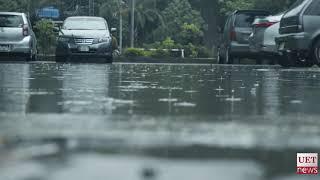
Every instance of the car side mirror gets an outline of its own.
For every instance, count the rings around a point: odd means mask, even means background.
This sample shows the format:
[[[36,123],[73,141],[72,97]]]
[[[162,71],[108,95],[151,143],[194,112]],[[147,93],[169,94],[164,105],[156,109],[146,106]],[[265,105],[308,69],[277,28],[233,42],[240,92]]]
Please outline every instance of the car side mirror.
[[[115,28],[111,28],[111,33],[113,33],[117,32],[117,29]]]

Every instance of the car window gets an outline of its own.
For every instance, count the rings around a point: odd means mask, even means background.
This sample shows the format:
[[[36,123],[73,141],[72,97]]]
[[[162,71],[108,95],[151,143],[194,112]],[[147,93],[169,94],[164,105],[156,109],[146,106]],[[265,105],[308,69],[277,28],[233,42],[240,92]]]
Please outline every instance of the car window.
[[[286,17],[288,17],[295,16],[301,12],[302,8],[306,7],[304,6],[310,1],[308,0],[299,0],[295,2],[288,10],[285,16]]]
[[[320,14],[320,1],[316,0],[314,0],[309,6],[306,11],[305,15],[319,16]]]
[[[0,27],[23,27],[21,26],[25,23],[23,23],[23,19],[22,16],[14,15],[0,15]]]
[[[238,14],[236,17],[235,23],[235,27],[251,27],[252,24],[254,20],[257,15],[255,14],[250,13],[246,13],[244,14]]]
[[[74,30],[106,30],[107,28],[105,21],[98,19],[100,20],[90,19],[80,18],[78,19],[66,20],[65,24],[63,25],[63,29]]]

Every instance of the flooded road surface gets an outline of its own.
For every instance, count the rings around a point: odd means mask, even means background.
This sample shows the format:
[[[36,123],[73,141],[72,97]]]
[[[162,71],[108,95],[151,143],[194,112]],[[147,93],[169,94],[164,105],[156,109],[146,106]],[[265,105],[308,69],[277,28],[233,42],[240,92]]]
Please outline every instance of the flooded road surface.
[[[179,179],[190,180],[234,179],[239,180],[292,180],[320,179],[318,176],[299,176],[295,174],[297,152],[320,152],[320,113],[319,109],[320,95],[320,68],[302,69],[283,69],[277,66],[232,66],[168,64],[120,64],[106,65],[102,64],[10,63],[1,63],[0,71],[0,179],[20,180],[31,179],[48,180],[123,179],[134,180],[138,179],[175,180]]]

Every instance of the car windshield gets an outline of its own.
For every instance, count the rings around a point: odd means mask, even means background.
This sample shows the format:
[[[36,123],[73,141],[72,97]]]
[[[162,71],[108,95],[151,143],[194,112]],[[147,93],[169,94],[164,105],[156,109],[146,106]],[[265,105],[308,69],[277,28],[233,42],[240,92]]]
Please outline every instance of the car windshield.
[[[63,26],[63,29],[72,30],[106,30],[107,28],[106,24],[104,20],[88,18],[76,18],[74,19],[66,20],[66,21]]]
[[[22,27],[23,23],[23,21],[22,16],[16,15],[0,15],[0,27]]]
[[[254,21],[256,17],[261,17],[266,16],[269,14],[264,14],[248,13],[240,13],[242,14],[238,14],[236,17],[235,23],[235,27],[239,27],[244,28],[251,27],[253,22]]]

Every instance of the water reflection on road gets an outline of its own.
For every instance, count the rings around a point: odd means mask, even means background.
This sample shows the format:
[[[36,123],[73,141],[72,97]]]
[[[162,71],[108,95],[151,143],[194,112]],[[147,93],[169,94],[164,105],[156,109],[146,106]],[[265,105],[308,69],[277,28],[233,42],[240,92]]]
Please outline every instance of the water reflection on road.
[[[80,147],[78,149],[101,148],[109,152],[125,152],[129,154],[139,154],[157,157],[192,159],[206,158],[215,161],[209,165],[216,166],[216,159],[227,159],[226,165],[237,164],[239,159],[253,169],[243,171],[253,171],[265,177],[284,174],[294,174],[295,152],[320,149],[320,128],[318,103],[320,99],[320,69],[282,69],[276,66],[236,66],[165,64],[116,64],[112,65],[90,64],[64,64],[46,63],[12,64],[0,64],[0,148],[2,140],[15,138],[36,140],[43,139],[63,139],[67,141],[71,139],[78,143],[67,143],[67,147]],[[251,161],[267,168],[262,170],[251,164]],[[273,167],[280,163],[273,158],[282,159],[282,167]],[[62,175],[51,179],[64,179],[67,177]]]

